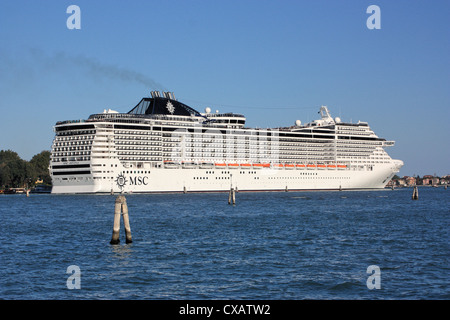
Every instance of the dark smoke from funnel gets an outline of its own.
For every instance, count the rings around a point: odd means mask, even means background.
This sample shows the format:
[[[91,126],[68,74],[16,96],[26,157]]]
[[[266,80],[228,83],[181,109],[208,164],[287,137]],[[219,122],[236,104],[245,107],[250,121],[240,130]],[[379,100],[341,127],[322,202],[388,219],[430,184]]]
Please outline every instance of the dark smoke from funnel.
[[[143,85],[148,89],[161,90],[165,91],[166,89],[159,83],[142,73],[113,65],[103,63],[94,58],[83,56],[85,55],[69,55],[64,52],[59,52],[51,56],[46,55],[40,50],[34,49],[30,49],[31,56],[35,63],[42,63],[47,72],[51,70],[58,72],[60,70],[68,69],[68,66],[72,66],[76,68],[80,68],[84,71],[96,78],[105,78],[111,80],[118,80],[126,82],[132,82]]]

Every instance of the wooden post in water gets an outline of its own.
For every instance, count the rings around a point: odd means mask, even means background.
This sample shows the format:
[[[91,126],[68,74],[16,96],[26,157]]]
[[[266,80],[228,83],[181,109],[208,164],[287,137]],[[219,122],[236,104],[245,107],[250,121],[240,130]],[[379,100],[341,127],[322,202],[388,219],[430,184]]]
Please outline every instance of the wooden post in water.
[[[119,200],[118,202],[120,196],[119,195],[116,199],[115,203],[114,222],[112,238],[110,242],[110,244],[114,244],[112,245],[119,244],[120,242],[119,238],[120,232],[120,222],[121,208],[121,204]]]
[[[234,188],[230,188],[229,195],[228,204],[233,204],[233,206],[236,202],[235,196],[235,192]]]
[[[418,190],[417,186],[414,186],[412,198],[412,200],[418,200]]]
[[[112,238],[109,244],[119,244],[120,242],[119,238],[120,232],[120,216],[123,215],[125,233],[126,237],[126,243],[132,243],[131,230],[129,220],[128,209],[125,196],[119,195],[116,199],[115,203],[115,207],[114,222]]]
[[[131,229],[130,226],[129,220],[128,209],[125,196],[124,198],[123,196],[122,211],[122,213],[124,224],[125,233],[126,237],[126,243],[132,243]]]

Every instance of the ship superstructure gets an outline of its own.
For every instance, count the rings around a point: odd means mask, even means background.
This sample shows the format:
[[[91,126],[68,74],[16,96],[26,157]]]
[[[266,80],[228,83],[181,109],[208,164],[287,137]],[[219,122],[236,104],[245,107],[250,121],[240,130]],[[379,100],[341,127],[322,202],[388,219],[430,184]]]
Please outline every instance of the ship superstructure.
[[[52,147],[50,170],[53,182],[52,193],[165,192],[191,192],[226,191],[232,187],[242,191],[331,190],[383,188],[404,163],[399,160],[393,160],[384,149],[395,143],[378,137],[366,122],[346,123],[337,118],[332,118],[327,107],[320,107],[320,119],[304,124],[297,120],[293,126],[267,129],[245,127],[246,118],[242,114],[211,112],[209,107],[202,113],[178,101],[172,92],[151,91],[151,97],[145,97],[127,113],[120,113],[109,109],[83,120],[57,122],[54,127],[55,135]]]

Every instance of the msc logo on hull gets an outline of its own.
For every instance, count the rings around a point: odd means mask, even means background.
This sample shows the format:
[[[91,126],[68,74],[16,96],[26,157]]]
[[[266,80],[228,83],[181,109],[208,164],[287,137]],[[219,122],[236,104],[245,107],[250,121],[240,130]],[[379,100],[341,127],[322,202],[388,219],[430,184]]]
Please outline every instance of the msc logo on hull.
[[[136,176],[127,178],[124,174],[120,173],[117,177],[115,181],[118,187],[122,190],[128,184],[131,186],[136,185],[134,186],[144,185],[148,185],[148,180],[149,178],[145,176]]]

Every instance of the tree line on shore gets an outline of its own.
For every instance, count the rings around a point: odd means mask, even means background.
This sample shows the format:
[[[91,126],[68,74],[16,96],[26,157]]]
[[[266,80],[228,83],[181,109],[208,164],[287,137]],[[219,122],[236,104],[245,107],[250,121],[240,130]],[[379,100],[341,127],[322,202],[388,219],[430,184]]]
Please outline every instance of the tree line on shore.
[[[30,187],[35,186],[36,182],[39,181],[46,185],[51,185],[51,179],[48,168],[49,166],[51,152],[45,150],[33,156],[30,161],[23,160],[16,152],[9,150],[0,150],[0,189]]]

